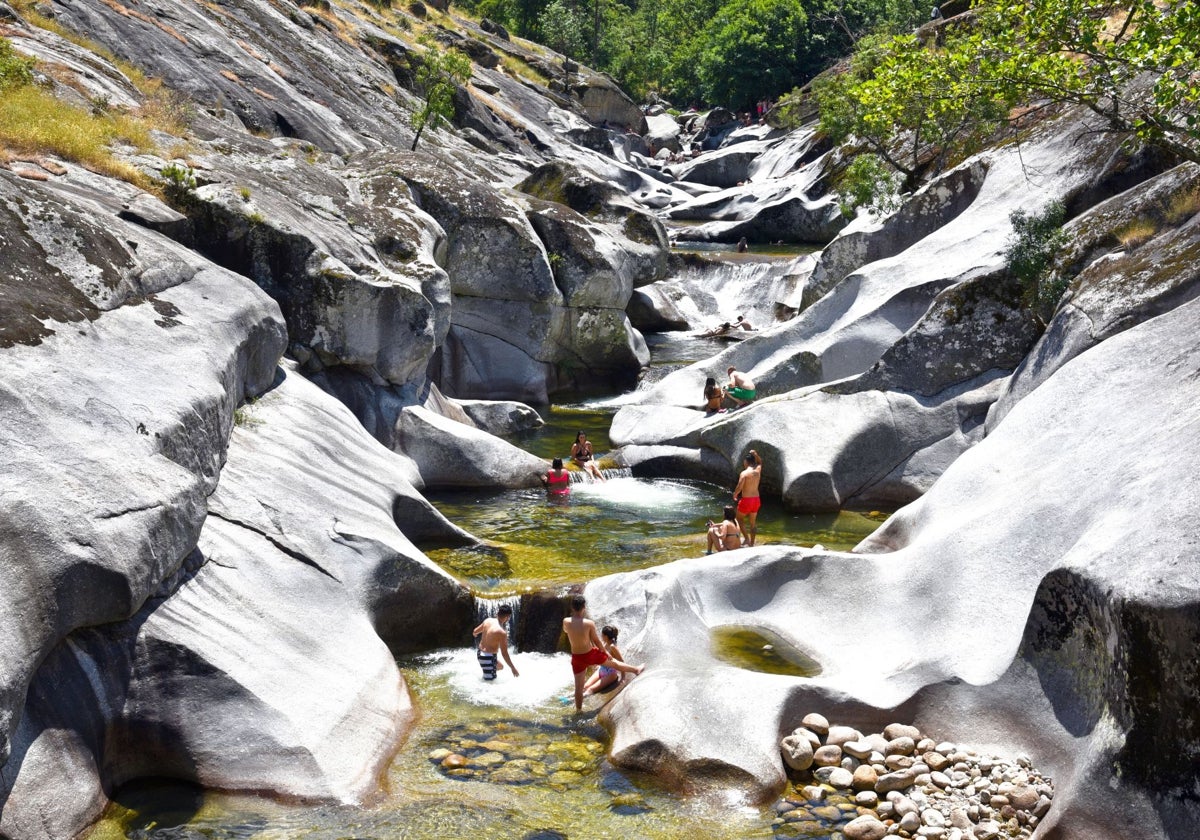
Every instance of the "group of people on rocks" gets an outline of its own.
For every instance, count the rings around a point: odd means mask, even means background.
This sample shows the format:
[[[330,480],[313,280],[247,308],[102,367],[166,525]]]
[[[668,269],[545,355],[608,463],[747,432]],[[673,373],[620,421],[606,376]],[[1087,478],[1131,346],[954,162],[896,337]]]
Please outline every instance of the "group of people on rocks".
[[[586,599],[580,594],[572,598],[570,616],[563,619],[563,631],[569,641],[576,711],[582,711],[583,698],[590,694],[607,692],[619,685],[624,674],[638,675],[645,667],[626,664],[617,643],[619,632],[615,626],[606,625],[598,631],[595,622],[586,616]],[[751,449],[746,456],[733,493],[733,505],[725,506],[721,523],[707,522],[707,554],[755,546],[757,531],[757,515],[761,506],[760,485],[763,462],[756,450]],[[506,663],[515,678],[520,675],[511,658],[508,645],[508,626],[513,614],[511,606],[501,604],[495,617],[487,617],[472,631],[477,643],[476,655],[485,681],[495,680]],[[739,408],[755,399],[755,384],[747,375],[729,366],[727,387],[718,387],[714,378],[708,377],[705,388],[706,412],[724,411],[721,403],[728,398]],[[599,481],[605,480],[596,464],[592,444],[581,429],[572,445],[570,456],[573,463]],[[571,479],[562,458],[554,458],[543,480],[550,495],[568,495]],[[596,665],[599,669],[589,677],[587,671]]]
[[[740,330],[750,332],[754,330],[752,324],[741,315],[738,315],[735,322],[724,322],[717,326],[703,332],[699,333],[697,337],[705,338],[710,337],[720,337],[728,335],[732,332],[736,335],[736,331]]]
[[[708,415],[725,412],[730,409],[725,408],[725,400],[732,401],[734,409],[741,408],[753,402],[756,397],[756,385],[748,375],[731,366],[727,369],[728,381],[724,387],[717,385],[715,377],[708,377],[705,383],[703,395],[705,401],[701,408]]]
[[[750,449],[744,460],[744,465],[733,493],[734,505],[724,507],[722,520],[718,523],[708,519],[707,526],[707,554],[736,549],[744,546],[751,547],[755,546],[757,531],[757,516],[761,506],[760,484],[762,468],[762,460],[756,450]]]

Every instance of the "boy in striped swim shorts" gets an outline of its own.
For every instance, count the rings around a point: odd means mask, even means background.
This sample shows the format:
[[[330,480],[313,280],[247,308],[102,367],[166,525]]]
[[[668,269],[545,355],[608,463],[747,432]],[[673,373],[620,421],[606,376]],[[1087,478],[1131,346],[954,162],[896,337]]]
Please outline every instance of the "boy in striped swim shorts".
[[[484,681],[492,681],[496,679],[498,671],[503,669],[504,665],[498,660],[501,655],[512,671],[514,677],[519,677],[519,673],[509,655],[507,625],[512,615],[512,607],[503,603],[498,609],[496,617],[488,617],[474,629],[473,636],[480,637],[477,653],[477,659],[482,670]]]

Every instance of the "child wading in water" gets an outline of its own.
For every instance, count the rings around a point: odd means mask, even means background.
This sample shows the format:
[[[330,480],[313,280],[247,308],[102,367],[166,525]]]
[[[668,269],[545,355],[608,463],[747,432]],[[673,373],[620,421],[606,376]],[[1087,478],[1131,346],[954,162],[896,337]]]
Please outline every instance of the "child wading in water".
[[[483,679],[487,681],[495,680],[498,672],[505,666],[498,660],[501,655],[516,678],[520,674],[509,656],[507,625],[513,614],[512,607],[502,603],[497,612],[497,616],[487,618],[473,630],[473,636],[480,637],[477,658],[483,673]]]
[[[586,682],[584,686],[584,696],[603,693],[613,688],[619,683],[621,676],[620,672],[609,665],[600,665],[597,670]],[[623,656],[617,645],[618,629],[611,625],[606,625],[600,630],[603,641],[603,648],[609,655],[612,660],[623,662]]]
[[[641,673],[645,666],[635,667],[613,658],[604,648],[594,621],[585,617],[586,599],[581,595],[575,595],[571,601],[572,615],[563,620],[563,629],[569,639],[571,655],[571,664],[575,682],[574,698],[577,711],[582,711],[583,699],[583,689],[588,667],[595,665],[605,665],[618,671],[635,675]]]

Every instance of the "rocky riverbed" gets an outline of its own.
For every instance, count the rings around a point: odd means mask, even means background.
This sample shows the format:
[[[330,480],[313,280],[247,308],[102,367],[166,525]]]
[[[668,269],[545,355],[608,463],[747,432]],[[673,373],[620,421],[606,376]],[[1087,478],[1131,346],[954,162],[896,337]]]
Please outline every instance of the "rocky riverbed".
[[[892,722],[879,733],[866,734],[846,725],[830,725],[826,718],[816,713],[805,716],[801,726],[780,741],[783,759],[792,772],[790,790],[776,803],[776,835],[783,837],[825,836],[835,828],[848,840],[879,840],[887,836],[934,838],[940,840],[986,840],[1029,837],[1052,805],[1053,793],[1052,779],[1036,770],[1028,757],[1005,758],[930,738],[916,727]]]

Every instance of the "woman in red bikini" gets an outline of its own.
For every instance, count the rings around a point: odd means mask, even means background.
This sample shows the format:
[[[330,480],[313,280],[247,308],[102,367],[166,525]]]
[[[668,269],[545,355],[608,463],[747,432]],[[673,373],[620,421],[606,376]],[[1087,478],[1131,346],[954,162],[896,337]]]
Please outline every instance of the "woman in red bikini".
[[[762,465],[762,459],[755,450],[751,449],[744,460],[746,467],[741,473],[733,494],[733,498],[737,504],[737,520],[745,539],[745,545],[752,547],[755,545],[757,514],[761,506],[761,501],[759,489]]]

